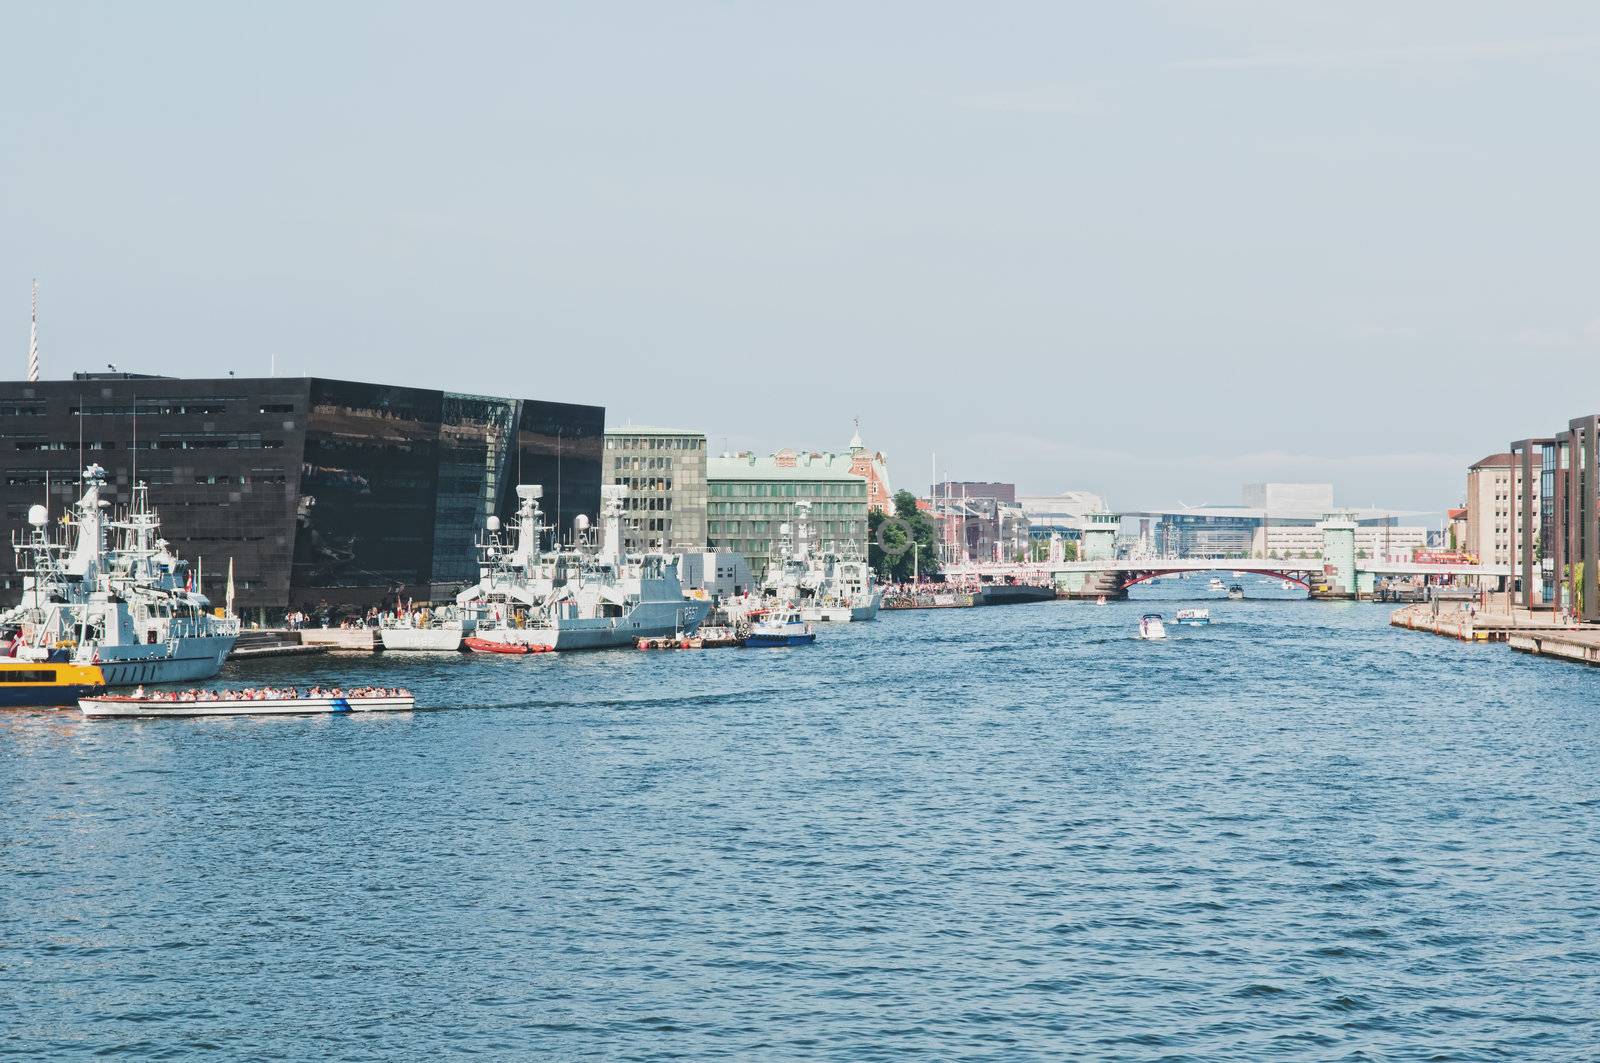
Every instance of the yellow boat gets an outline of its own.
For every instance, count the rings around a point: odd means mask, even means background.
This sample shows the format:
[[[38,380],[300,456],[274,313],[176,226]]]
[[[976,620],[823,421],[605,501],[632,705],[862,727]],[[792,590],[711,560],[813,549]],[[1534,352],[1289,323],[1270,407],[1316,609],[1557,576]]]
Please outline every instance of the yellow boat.
[[[103,671],[96,666],[0,659],[0,707],[35,706],[74,706],[80,698],[101,695],[107,690]]]

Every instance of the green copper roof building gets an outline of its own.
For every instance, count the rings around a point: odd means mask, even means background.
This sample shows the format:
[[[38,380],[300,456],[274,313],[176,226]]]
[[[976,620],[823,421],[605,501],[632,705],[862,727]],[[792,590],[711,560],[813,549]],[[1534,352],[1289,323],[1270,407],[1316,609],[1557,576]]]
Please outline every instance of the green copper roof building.
[[[867,547],[868,480],[851,471],[851,453],[798,452],[787,449],[765,458],[748,453],[715,457],[707,461],[708,500],[707,504],[707,548],[737,551],[746,557],[756,578],[761,578],[783,539],[781,525],[794,522],[795,503],[801,499],[811,501],[810,522],[814,548],[857,551],[864,559]]]

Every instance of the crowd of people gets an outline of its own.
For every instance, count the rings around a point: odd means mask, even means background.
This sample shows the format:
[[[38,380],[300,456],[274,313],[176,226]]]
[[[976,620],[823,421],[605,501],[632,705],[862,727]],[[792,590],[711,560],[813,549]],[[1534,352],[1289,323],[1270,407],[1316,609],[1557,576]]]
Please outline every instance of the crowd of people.
[[[410,608],[381,609],[375,606],[368,608],[364,614],[342,616],[336,622],[330,614],[313,615],[297,609],[285,614],[284,625],[288,630],[299,630],[311,627],[334,627],[347,630],[394,626],[409,619],[414,626],[424,626],[432,614],[425,605],[421,610]],[[453,616],[454,608],[443,610],[446,618]]]
[[[314,686],[303,692],[294,687],[283,688],[265,687],[215,691],[192,689],[184,691],[155,691],[147,694],[142,685],[130,695],[135,698],[161,702],[250,701],[318,699],[404,698],[412,695],[407,688],[387,688],[371,686],[344,688]]]

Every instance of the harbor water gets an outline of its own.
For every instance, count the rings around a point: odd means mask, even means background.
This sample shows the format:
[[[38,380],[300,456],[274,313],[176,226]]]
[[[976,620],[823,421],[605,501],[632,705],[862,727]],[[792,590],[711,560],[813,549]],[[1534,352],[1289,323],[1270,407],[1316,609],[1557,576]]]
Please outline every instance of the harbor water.
[[[84,722],[75,712],[10,710],[0,717],[0,1055],[29,1059],[511,1059],[1537,1059],[1596,1058],[1600,1040],[1600,672],[1387,627],[1388,607],[1279,600],[1207,601],[1213,622],[1153,644],[1133,639],[1140,613],[1179,605],[1141,600],[890,613],[874,623],[824,628],[811,648],[488,657],[463,655],[334,655],[230,665],[222,683],[359,682],[409,686],[430,710],[400,715]]]

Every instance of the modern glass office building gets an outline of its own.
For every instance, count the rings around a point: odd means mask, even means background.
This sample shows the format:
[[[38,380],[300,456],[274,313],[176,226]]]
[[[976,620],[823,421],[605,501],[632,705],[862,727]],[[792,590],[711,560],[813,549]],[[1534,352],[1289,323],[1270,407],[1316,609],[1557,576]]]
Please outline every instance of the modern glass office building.
[[[1570,612],[1588,623],[1600,623],[1600,495],[1595,472],[1600,466],[1600,415],[1586,415],[1570,420],[1565,429],[1551,436],[1518,440],[1509,446],[1512,463],[1520,473],[1515,521],[1510,524],[1515,562],[1511,583],[1517,605]],[[1522,542],[1535,544],[1531,550],[1517,548]]]
[[[598,516],[604,422],[601,407],[495,397],[320,378],[182,379],[115,374],[78,374],[71,381],[0,382],[0,533],[21,532],[29,505],[45,501],[58,516],[78,493],[78,471],[90,460],[109,470],[113,504],[126,501],[131,482],[146,482],[172,546],[192,561],[204,558],[204,590],[220,603],[229,559],[234,563],[237,607],[248,616],[271,619],[288,609],[350,611],[405,598],[440,599],[476,577],[473,541],[488,516],[514,513],[516,483],[541,483],[547,517],[568,532],[576,515]],[[9,557],[0,562],[0,602],[21,585]]]
[[[672,550],[703,551],[706,543],[707,485],[707,454],[705,433],[672,429],[625,426],[605,434],[605,472],[610,483],[628,488],[628,496],[624,501],[624,546],[628,552],[641,552],[663,545]]]

